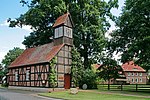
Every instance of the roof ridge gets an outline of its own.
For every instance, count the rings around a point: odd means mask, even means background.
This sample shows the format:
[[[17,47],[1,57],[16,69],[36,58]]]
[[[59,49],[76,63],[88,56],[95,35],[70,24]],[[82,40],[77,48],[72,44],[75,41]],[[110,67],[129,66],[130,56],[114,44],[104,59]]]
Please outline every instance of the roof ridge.
[[[9,68],[22,66],[36,64],[40,63],[49,62],[52,58],[56,56],[56,55],[64,45],[65,44],[55,45],[57,46],[52,45],[50,45],[54,42],[46,44],[36,47],[32,48],[27,48],[29,49],[24,50],[24,52],[13,61],[10,65],[9,67],[8,65]],[[42,47],[43,46],[45,47]]]
[[[53,26],[53,28],[62,24],[64,24],[67,19],[67,17],[71,14],[68,12],[58,17],[55,22]]]

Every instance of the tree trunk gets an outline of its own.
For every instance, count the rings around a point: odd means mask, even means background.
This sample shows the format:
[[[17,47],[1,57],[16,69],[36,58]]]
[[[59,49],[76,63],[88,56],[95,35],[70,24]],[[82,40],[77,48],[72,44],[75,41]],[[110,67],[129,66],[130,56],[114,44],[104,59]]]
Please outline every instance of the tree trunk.
[[[108,90],[110,90],[110,78],[108,81]]]
[[[87,69],[87,68],[91,69],[90,66],[91,66],[89,62],[88,55],[88,47],[86,43],[88,41],[85,41],[84,45],[83,43],[84,49],[83,53],[84,61],[84,68]]]
[[[86,51],[84,53],[84,67],[85,69],[89,68],[88,61],[88,55]]]

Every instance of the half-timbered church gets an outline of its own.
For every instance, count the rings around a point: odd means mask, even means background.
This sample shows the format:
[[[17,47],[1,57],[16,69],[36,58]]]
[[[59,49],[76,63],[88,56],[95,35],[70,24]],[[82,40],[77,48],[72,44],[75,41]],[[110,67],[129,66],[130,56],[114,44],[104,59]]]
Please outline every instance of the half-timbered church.
[[[50,68],[51,70],[52,66],[50,66],[50,62],[55,56],[57,60],[55,66],[54,66],[56,71],[57,87],[66,89],[70,88],[71,84],[71,74],[70,76],[71,70],[71,61],[72,63],[71,51],[73,44],[73,32],[72,27],[73,29],[73,23],[71,17],[72,16],[68,13],[66,13],[58,18],[53,26],[54,30],[54,39],[52,43],[50,43],[36,47],[26,49],[18,58],[13,61],[9,67],[9,76],[8,78],[9,82],[9,86],[16,86],[35,87],[50,87],[49,78],[50,72]]]

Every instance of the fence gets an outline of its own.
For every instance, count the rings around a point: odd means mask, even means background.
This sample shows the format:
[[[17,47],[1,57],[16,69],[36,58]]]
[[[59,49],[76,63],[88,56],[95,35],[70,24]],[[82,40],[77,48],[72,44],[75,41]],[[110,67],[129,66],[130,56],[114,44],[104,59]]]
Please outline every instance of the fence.
[[[142,84],[134,84],[126,85],[122,84],[120,85],[110,84],[108,89],[108,84],[100,84],[97,86],[99,90],[106,90],[110,89],[108,90],[119,91],[137,91],[150,92],[150,85]]]

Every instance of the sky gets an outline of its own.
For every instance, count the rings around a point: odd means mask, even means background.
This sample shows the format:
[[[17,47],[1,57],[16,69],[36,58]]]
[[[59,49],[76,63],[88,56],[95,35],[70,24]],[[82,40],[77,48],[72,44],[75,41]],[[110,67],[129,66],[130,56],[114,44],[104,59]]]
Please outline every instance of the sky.
[[[19,17],[21,15],[19,14],[24,14],[28,9],[28,8],[24,6],[24,8],[21,3],[20,5],[20,0],[0,0],[0,64],[2,60],[9,50],[11,50],[15,47],[19,47],[23,49],[25,49],[25,47],[22,43],[24,39],[25,36],[28,36],[31,31],[29,26],[25,26],[22,28],[17,27],[15,28],[11,28],[9,27],[9,23],[7,21],[8,18],[14,19]],[[117,16],[121,13],[121,9],[124,4],[124,0],[119,0],[119,8],[117,9],[112,9],[112,13]],[[110,20],[111,25],[112,25],[109,31],[111,31],[115,29],[115,24],[111,21]]]

